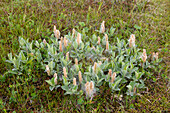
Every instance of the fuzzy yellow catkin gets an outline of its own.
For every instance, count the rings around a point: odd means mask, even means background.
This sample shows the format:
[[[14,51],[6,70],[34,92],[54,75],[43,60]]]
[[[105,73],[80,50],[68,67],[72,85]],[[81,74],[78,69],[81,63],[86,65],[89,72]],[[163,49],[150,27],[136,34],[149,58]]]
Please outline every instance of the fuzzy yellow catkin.
[[[110,78],[112,74],[112,70],[110,68],[108,73],[110,76]]]
[[[159,53],[157,51],[155,57],[157,61],[158,57]]]
[[[48,44],[47,43],[45,39],[43,41],[44,45]]]
[[[153,52],[152,54],[152,58],[153,60],[155,56],[155,52]]]
[[[76,86],[76,78],[73,78],[73,85]]]
[[[92,92],[94,88],[94,84],[91,80],[90,85],[90,92]]]
[[[78,76],[79,74],[79,81],[81,84],[82,80],[82,77],[81,72],[80,70]]]
[[[54,77],[54,81],[56,85],[57,83],[57,74],[55,72]]]
[[[100,44],[100,37],[98,35],[98,42],[97,42],[99,46]]]
[[[67,52],[66,55],[66,61],[69,61],[69,52]]]
[[[105,41],[108,41],[108,36],[109,35],[105,34]]]
[[[67,79],[67,74],[66,69],[67,68],[63,67],[64,78],[65,76]]]
[[[72,31],[73,37],[74,39],[75,36],[75,31],[74,27]]]
[[[94,66],[94,72],[96,72],[97,67],[97,63],[95,61]]]
[[[50,76],[50,70],[48,65],[46,65],[46,70],[48,75]]]
[[[63,42],[63,38],[62,36],[60,40],[61,42],[62,44]]]
[[[75,60],[75,65],[78,65],[78,61],[76,57]]]
[[[87,94],[89,97],[90,93],[90,88],[88,80],[85,85],[86,96]]]
[[[61,38],[60,37],[60,31],[56,29],[56,26],[54,24],[54,34],[57,39]]]
[[[115,79],[116,75],[116,72],[114,72],[111,77],[111,83],[113,83]]]
[[[62,52],[63,51],[62,48],[62,42],[60,40],[59,45],[59,51]]]
[[[106,41],[106,50],[109,50],[109,43],[110,42]]]
[[[57,73],[55,73],[53,77],[55,77],[53,78],[57,77]]]
[[[64,39],[64,47],[67,47],[67,40],[65,36]]]
[[[130,35],[129,43],[129,47],[135,47],[135,35],[133,34]]]
[[[104,33],[105,31],[105,22],[104,20],[101,24],[101,33]]]
[[[158,58],[158,54],[160,53],[156,52],[157,53],[153,52],[152,55],[152,59],[153,61],[155,57],[156,61]]]
[[[77,35],[77,43],[79,46],[81,38],[81,34],[79,32]]]
[[[145,62],[146,62],[147,57],[146,53],[146,49],[143,49],[142,59],[144,63]]]

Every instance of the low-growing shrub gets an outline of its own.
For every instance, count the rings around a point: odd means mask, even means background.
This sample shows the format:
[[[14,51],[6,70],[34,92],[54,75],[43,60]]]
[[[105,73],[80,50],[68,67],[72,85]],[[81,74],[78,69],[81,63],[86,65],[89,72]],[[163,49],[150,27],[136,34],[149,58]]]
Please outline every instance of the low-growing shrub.
[[[87,98],[93,98],[94,94],[99,92],[99,88],[105,83],[112,89],[113,93],[117,93],[132,96],[136,94],[138,90],[146,88],[144,82],[145,79],[152,74],[152,72],[161,60],[162,59],[158,59],[158,53],[153,53],[152,58],[149,63],[145,48],[142,52],[135,44],[135,34],[130,35],[129,41],[117,38],[117,43],[111,43],[110,41],[113,36],[115,29],[111,27],[108,31],[105,28],[104,22],[103,20],[100,30],[96,30],[96,33],[91,36],[87,36],[86,33],[90,32],[88,27],[84,27],[81,34],[75,30],[75,29],[62,37],[59,30],[58,31],[54,25],[54,34],[46,41],[45,39],[43,40],[28,42],[30,41],[19,37],[20,49],[19,55],[12,56],[12,53],[8,54],[9,60],[6,61],[12,64],[14,68],[8,73],[16,74],[18,76],[24,74],[28,74],[28,77],[34,69],[39,69],[39,74],[43,69],[51,79],[45,81],[50,85],[50,90],[54,90],[60,87],[65,90],[65,94],[76,94],[76,95],[85,93]]]

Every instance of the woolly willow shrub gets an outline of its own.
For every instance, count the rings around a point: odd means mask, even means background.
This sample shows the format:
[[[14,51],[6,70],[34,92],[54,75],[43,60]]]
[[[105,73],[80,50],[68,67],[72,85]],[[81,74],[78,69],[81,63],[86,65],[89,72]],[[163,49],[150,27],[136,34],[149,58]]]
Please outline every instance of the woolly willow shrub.
[[[96,33],[90,36],[85,35],[89,32],[89,28],[84,27],[81,34],[74,29],[71,34],[70,32],[66,35],[60,34],[60,31],[56,29],[56,26],[54,26],[54,34],[46,41],[44,38],[43,41],[34,41],[30,42],[19,37],[20,49],[19,55],[12,56],[12,53],[8,54],[9,60],[6,62],[12,63],[14,68],[9,73],[17,74],[28,73],[30,63],[34,61],[34,65],[39,65],[39,68],[44,70],[47,76],[51,76],[51,79],[45,81],[50,85],[50,88],[51,91],[60,87],[65,90],[65,94],[82,94],[83,91],[87,98],[93,98],[94,94],[99,92],[99,88],[105,83],[112,89],[113,93],[120,93],[124,95],[128,95],[132,96],[136,94],[139,89],[145,88],[144,80],[148,74],[152,71],[161,59],[158,59],[158,53],[153,53],[151,62],[149,63],[145,48],[142,52],[135,44],[135,34],[130,35],[129,41],[125,40],[120,40],[117,38],[117,43],[111,43],[110,40],[114,33],[114,27],[106,31],[105,26],[103,20],[100,30],[96,30]]]

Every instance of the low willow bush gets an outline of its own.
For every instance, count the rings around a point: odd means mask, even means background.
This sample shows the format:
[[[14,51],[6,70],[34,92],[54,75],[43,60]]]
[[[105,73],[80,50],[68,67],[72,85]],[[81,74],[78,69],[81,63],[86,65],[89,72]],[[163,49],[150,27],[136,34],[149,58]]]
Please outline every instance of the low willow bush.
[[[14,74],[18,76],[22,76],[22,74],[26,74],[30,77],[30,65],[38,66],[40,70],[44,70],[45,74],[51,78],[51,79],[45,81],[50,85],[49,87],[51,91],[60,87],[65,90],[65,94],[73,94],[80,95],[85,93],[87,99],[92,99],[94,95],[98,93],[100,88],[104,83],[111,88],[113,93],[133,96],[142,89],[146,89],[144,82],[145,79],[152,74],[161,59],[158,59],[158,53],[153,53],[151,60],[148,59],[145,48],[141,51],[135,44],[135,34],[130,35],[130,40],[121,40],[118,38],[116,44],[108,42],[113,38],[114,30],[116,30],[112,27],[106,31],[103,20],[100,30],[96,30],[94,35],[89,36],[85,35],[90,32],[88,27],[84,27],[81,34],[75,30],[75,29],[62,37],[59,30],[58,31],[54,25],[54,34],[46,41],[45,39],[43,40],[28,42],[30,41],[19,37],[20,48],[19,51],[19,55],[12,56],[12,53],[8,54],[9,60],[6,61],[10,63],[15,67],[8,72]]]

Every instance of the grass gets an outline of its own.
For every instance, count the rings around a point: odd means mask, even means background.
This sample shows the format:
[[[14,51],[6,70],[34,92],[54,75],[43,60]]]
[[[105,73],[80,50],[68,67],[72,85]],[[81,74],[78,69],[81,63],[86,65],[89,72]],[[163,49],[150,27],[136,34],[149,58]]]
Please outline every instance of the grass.
[[[75,1],[68,0],[58,1],[50,0],[31,0],[27,1],[11,0],[2,0],[0,3],[0,49],[1,56],[0,61],[0,108],[3,112],[10,112],[14,111],[19,112],[28,112],[32,111],[37,112],[57,112],[61,111],[66,112],[123,112],[168,112],[170,106],[169,101],[169,75],[169,43],[170,41],[168,37],[170,33],[169,11],[170,3],[166,0],[150,0],[150,2],[145,2],[138,0],[134,2],[130,0],[126,2],[119,0],[119,2],[112,2],[109,0],[102,1],[92,0],[73,0]],[[18,38],[20,36],[26,39],[33,40],[44,39],[48,40],[48,38],[53,32],[53,25],[56,25],[61,32],[62,35],[71,32],[72,28],[76,28],[76,30],[81,31],[82,27],[80,22],[84,22],[87,27],[91,28],[91,32],[89,35],[94,32],[97,28],[100,28],[100,24],[104,19],[106,22],[106,28],[112,27],[116,28],[114,36],[110,41],[115,42],[116,37],[128,39],[131,33],[135,34],[137,39],[136,38],[137,45],[143,48],[146,48],[148,54],[154,51],[159,51],[159,57],[163,57],[163,61],[160,65],[160,69],[154,74],[152,78],[147,80],[146,83],[148,87],[148,91],[144,92],[140,92],[141,94],[136,96],[136,98],[131,98],[121,101],[114,99],[114,95],[111,93],[110,89],[102,88],[103,89],[99,95],[95,96],[92,102],[84,100],[81,102],[82,96],[63,96],[64,92],[60,88],[56,91],[49,91],[49,85],[44,81],[48,79],[47,75],[42,72],[40,73],[36,70],[36,66],[33,66],[34,70],[30,70],[31,75],[15,76],[10,74],[7,78],[3,77],[5,72],[11,68],[5,61],[9,52],[15,54],[19,51]]]

